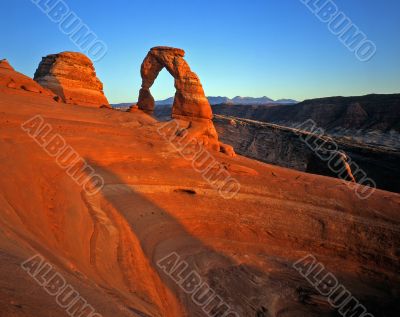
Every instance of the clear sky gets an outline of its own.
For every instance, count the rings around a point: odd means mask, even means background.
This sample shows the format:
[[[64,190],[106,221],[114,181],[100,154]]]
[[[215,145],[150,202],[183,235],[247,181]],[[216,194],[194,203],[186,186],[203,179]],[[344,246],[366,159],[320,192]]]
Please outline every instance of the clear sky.
[[[199,75],[207,96],[268,96],[274,99],[283,98],[303,99],[337,95],[345,96],[372,93],[400,93],[400,0],[335,0],[338,7],[377,45],[377,54],[368,62],[360,62],[328,29],[327,25],[319,21],[304,5],[300,0],[135,0],[64,0],[69,6],[108,46],[108,54],[95,64],[97,73],[104,85],[105,92],[111,103],[135,101],[141,84],[140,65],[150,47],[161,45],[178,47],[186,50],[186,58],[193,71]],[[29,0],[11,0],[0,3],[0,58],[7,58],[18,71],[33,76],[42,56],[63,51],[80,51],[65,34]],[[174,95],[173,79],[164,69],[152,90],[155,99],[163,99]]]

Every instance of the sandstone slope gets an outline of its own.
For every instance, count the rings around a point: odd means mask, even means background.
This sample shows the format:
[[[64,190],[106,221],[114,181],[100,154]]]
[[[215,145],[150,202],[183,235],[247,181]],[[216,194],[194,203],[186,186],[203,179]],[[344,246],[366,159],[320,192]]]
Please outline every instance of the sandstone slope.
[[[33,80],[27,76],[14,70],[14,69],[6,59],[2,59],[4,60],[0,60],[0,89],[8,89],[8,93],[12,93],[12,90],[22,90],[27,92],[31,92],[39,94],[43,94],[44,96],[48,96],[53,97],[54,95],[52,92],[46,89]]]
[[[0,149],[1,157],[0,200],[0,315],[18,317],[37,316],[48,317],[66,314],[48,294],[21,269],[20,264],[33,254],[40,253],[73,285],[102,316],[176,317],[206,315],[191,299],[156,263],[171,252],[175,252],[227,303],[241,316],[296,317],[338,316],[325,297],[320,295],[291,265],[309,253],[313,253],[374,316],[399,316],[399,300],[400,195],[378,190],[367,200],[359,200],[344,181],[268,165],[239,156],[234,158],[213,151],[213,156],[241,185],[240,192],[233,199],[225,199],[157,132],[162,124],[140,111],[129,113],[54,103],[51,98],[23,91],[10,94],[0,87]],[[105,187],[97,194],[89,197],[42,148],[21,129],[21,124],[39,114],[73,148],[105,179]]]

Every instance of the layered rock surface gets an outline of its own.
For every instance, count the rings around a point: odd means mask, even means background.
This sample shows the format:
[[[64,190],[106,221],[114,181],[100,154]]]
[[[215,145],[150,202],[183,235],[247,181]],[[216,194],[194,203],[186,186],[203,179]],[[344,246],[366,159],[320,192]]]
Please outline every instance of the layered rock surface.
[[[34,76],[34,80],[43,86],[49,89],[61,97],[65,103],[96,107],[109,106],[109,103],[103,92],[103,84],[97,77],[92,61],[88,57],[83,54],[74,52],[64,52],[57,54],[52,54],[42,58],[42,60]]]
[[[42,98],[40,94],[22,92],[15,95],[4,92],[19,90],[0,89],[0,252],[0,315],[18,317],[37,316],[46,317],[63,316],[67,314],[47,292],[21,268],[21,264],[34,254],[40,253],[83,297],[101,316],[136,317],[168,317],[207,316],[204,312],[171,276],[158,266],[159,260],[174,252],[189,265],[183,275],[193,271],[225,302],[242,317],[331,317],[340,315],[318,291],[292,265],[300,259],[311,253],[326,267],[351,294],[375,316],[397,317],[400,310],[399,295],[400,195],[378,190],[366,200],[360,200],[342,180],[309,174],[265,164],[239,156],[233,158],[215,152],[215,157],[241,185],[240,193],[227,200],[167,142],[159,137],[157,129],[162,124],[142,112],[99,111],[89,107],[54,107],[51,98]],[[53,129],[49,136],[40,135],[44,142],[57,133],[103,177],[105,185],[98,194],[89,196],[56,162],[56,158],[50,155],[21,129],[21,125],[40,112]]]

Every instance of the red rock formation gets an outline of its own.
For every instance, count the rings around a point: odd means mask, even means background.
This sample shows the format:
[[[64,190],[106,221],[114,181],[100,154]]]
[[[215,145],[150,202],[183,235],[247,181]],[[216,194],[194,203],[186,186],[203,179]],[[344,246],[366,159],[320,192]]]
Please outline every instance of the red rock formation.
[[[49,91],[41,86],[33,80],[27,76],[23,75],[23,74],[16,71],[14,69],[5,58],[4,60],[0,60],[0,87],[4,87],[15,90],[22,90],[35,93],[42,94],[53,97],[54,95]]]
[[[296,171],[258,162],[239,156],[214,155],[216,159],[241,185],[241,190],[233,199],[227,199],[187,160],[176,154],[169,143],[160,137],[157,128],[162,124],[141,112],[102,111],[88,107],[54,107],[54,102],[40,94],[29,93],[0,87],[0,176],[0,316],[15,317],[41,316],[39,317],[66,316],[66,311],[57,304],[56,297],[52,296],[21,268],[22,263],[38,252],[65,278],[98,314],[90,316],[145,317],[168,317],[207,316],[202,306],[196,305],[191,295],[175,282],[192,272],[200,275],[201,283],[207,283],[219,297],[237,312],[239,317],[327,317],[338,316],[338,311],[329,305],[327,296],[322,296],[310,283],[310,278],[325,276],[326,272],[316,268],[306,280],[292,265],[311,252],[370,313],[362,316],[397,317],[400,310],[400,269],[400,195],[378,190],[366,200],[359,199],[352,188],[340,180]],[[33,133],[42,126],[23,124],[39,113],[53,129],[49,134],[41,132],[36,140],[46,142],[56,134],[66,137],[67,144],[88,162],[105,181],[103,190],[95,195],[88,195],[47,152],[20,128],[22,124]],[[177,270],[173,278],[158,266],[158,261],[173,252],[188,263],[188,267]],[[53,275],[40,270],[43,284]],[[325,277],[324,290],[331,290]],[[60,157],[69,160],[59,147]],[[208,316],[223,316],[214,312]]]
[[[161,70],[165,67],[174,78],[176,91],[172,113],[172,117],[187,120],[194,120],[199,118],[208,119],[212,119],[212,111],[209,103],[206,97],[198,76],[192,71],[187,63],[184,59],[185,52],[181,49],[166,47],[155,47],[150,50],[143,63],[141,69],[141,73],[143,81],[139,96],[139,108],[145,111],[152,112],[154,108],[154,100],[150,92],[150,89]]]
[[[43,58],[34,76],[34,80],[43,86],[49,89],[62,98],[65,103],[99,107],[104,106],[109,107],[109,103],[103,92],[103,84],[97,77],[92,61],[88,57],[83,54],[74,52],[61,52],[63,53],[49,55]]]
[[[142,85],[139,94],[138,108],[148,113],[152,113],[155,106],[155,101],[151,94],[150,89],[161,70],[165,67],[174,78],[176,91],[172,111],[172,117],[180,121],[181,128],[189,131],[185,136],[197,139],[203,145],[212,150],[221,150],[221,145],[218,140],[218,135],[212,122],[212,112],[211,107],[198,77],[190,68],[184,58],[185,52],[181,49],[161,46],[152,48],[147,55],[143,62],[141,67]],[[223,152],[231,156],[235,155],[233,149],[223,146]]]
[[[0,60],[0,68],[12,70],[14,70],[14,69],[9,63],[7,59],[4,59]]]

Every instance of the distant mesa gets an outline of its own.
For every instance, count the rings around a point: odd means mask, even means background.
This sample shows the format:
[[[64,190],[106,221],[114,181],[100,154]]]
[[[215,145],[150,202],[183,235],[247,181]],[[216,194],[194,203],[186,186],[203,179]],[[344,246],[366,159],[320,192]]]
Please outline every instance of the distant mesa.
[[[139,99],[137,105],[139,109],[148,113],[153,113],[155,106],[155,101],[150,91],[153,84],[161,70],[165,68],[174,77],[176,92],[173,100],[172,113],[172,117],[180,121],[180,126],[187,132],[186,136],[192,137],[196,139],[204,146],[213,150],[221,151],[231,156],[235,155],[233,149],[221,144],[218,140],[218,135],[212,121],[212,110],[209,102],[205,95],[203,88],[197,75],[192,71],[184,58],[185,54],[184,50],[177,48],[161,46],[150,49],[141,66],[142,85],[139,94]]]
[[[273,105],[293,105],[299,103],[298,101],[291,99],[282,99],[274,100],[268,97],[261,97],[257,98],[253,97],[238,97],[232,98],[220,96],[208,96],[207,98],[211,106],[222,105],[246,105],[250,106]],[[169,98],[155,101],[156,110],[157,112],[157,108],[166,107],[172,107],[174,101],[174,97],[169,97]],[[120,109],[126,109],[135,102],[128,102],[126,103],[120,103],[111,105],[115,108]]]
[[[92,62],[88,57],[81,53],[73,52],[63,52],[58,54],[52,54],[42,58],[38,68],[35,73],[34,80],[44,87],[46,87],[60,97],[66,104],[74,104],[95,107],[110,107],[107,99],[104,94],[102,82],[98,79]]]
[[[212,105],[226,104],[237,105],[263,105],[282,104],[286,104],[286,105],[299,103],[298,101],[291,99],[284,99],[274,100],[266,96],[262,97],[245,97],[237,96],[233,98],[226,97],[220,96],[214,97],[216,96],[208,96],[207,98],[211,106]],[[174,98],[171,97],[164,100],[156,101],[156,106],[163,106],[172,105]]]

